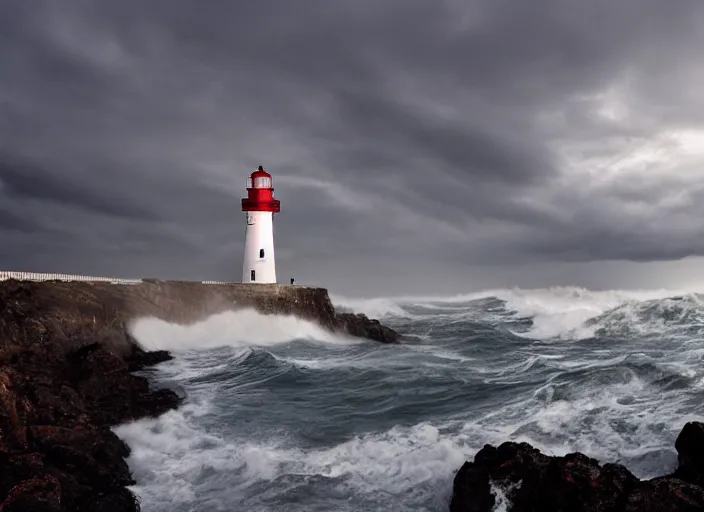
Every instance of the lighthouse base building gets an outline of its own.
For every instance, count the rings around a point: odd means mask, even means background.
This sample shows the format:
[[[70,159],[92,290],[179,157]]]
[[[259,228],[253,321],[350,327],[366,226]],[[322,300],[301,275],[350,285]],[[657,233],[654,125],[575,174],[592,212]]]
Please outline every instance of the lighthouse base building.
[[[276,275],[273,220],[274,214],[280,212],[280,201],[273,198],[273,177],[259,166],[258,170],[251,174],[247,181],[248,198],[242,199],[242,209],[246,214],[246,221],[245,244],[242,279],[242,283],[277,283]]]

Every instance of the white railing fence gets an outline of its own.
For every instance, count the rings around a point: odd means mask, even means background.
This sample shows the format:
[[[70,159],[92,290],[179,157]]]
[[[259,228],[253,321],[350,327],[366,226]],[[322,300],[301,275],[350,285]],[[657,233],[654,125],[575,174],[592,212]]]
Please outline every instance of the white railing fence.
[[[49,281],[53,280],[68,281],[101,282],[108,282],[118,284],[134,284],[141,283],[142,279],[126,279],[107,277],[85,276],[69,274],[55,273],[42,273],[28,272],[6,271],[0,271],[0,281],[4,280],[13,279],[29,281]]]
[[[50,273],[21,272],[13,271],[0,271],[0,281],[12,279],[27,281],[53,281],[51,280],[68,281],[97,282],[107,282],[115,284],[138,284],[144,282],[142,279],[127,279],[108,277],[85,276],[72,274]],[[222,285],[233,284],[233,282],[219,281],[201,281],[202,284],[215,284]]]

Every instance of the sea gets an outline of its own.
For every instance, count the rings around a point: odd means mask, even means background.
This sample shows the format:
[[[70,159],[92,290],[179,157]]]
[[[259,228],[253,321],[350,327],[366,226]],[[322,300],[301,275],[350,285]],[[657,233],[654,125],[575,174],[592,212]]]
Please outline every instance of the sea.
[[[704,295],[667,290],[601,291],[566,287],[534,290],[506,289],[446,297],[414,297],[355,299],[332,296],[338,310],[366,313],[401,332],[405,339],[401,344],[389,345],[328,332],[313,323],[289,316],[266,316],[250,310],[222,313],[190,326],[173,325],[153,318],[141,318],[131,326],[132,334],[148,349],[169,349],[176,358],[144,372],[156,385],[173,389],[186,397],[183,406],[158,418],[141,420],[114,428],[133,450],[128,460],[137,484],[133,488],[145,512],[200,511],[296,512],[301,511],[447,511],[455,472],[486,444],[525,440],[549,455],[563,455],[577,450],[605,462],[622,462],[639,478],[658,476],[676,468],[675,439],[686,421],[702,420],[704,397]],[[507,507],[500,499],[496,511]]]

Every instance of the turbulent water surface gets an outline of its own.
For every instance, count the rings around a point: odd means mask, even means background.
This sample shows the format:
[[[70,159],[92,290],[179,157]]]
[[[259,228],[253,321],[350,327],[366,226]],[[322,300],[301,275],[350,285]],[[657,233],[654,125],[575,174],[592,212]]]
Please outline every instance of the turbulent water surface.
[[[578,450],[602,460],[623,462],[639,477],[657,476],[676,467],[674,440],[685,421],[697,419],[704,399],[703,340],[704,296],[666,292],[600,292],[565,288],[546,290],[506,290],[453,298],[349,300],[337,297],[335,305],[378,317],[411,338],[402,345],[390,346],[330,334],[310,323],[287,317],[266,317],[249,310],[223,314],[186,328],[147,318],[136,323],[132,332],[149,349],[170,349],[177,358],[150,371],[154,380],[180,389],[188,396],[184,407],[154,420],[144,420],[116,429],[134,450],[129,460],[138,484],[134,488],[146,511],[446,511],[454,472],[484,444],[525,439],[545,452],[558,455]]]

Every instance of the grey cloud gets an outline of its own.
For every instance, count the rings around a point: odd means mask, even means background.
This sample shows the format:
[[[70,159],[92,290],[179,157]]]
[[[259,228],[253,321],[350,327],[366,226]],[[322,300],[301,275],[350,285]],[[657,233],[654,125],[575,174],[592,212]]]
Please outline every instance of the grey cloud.
[[[704,254],[698,222],[701,180],[676,162],[667,175],[662,161],[612,178],[607,187],[599,185],[598,165],[610,165],[668,132],[704,122],[704,102],[696,81],[704,6],[701,2],[617,1],[414,1],[207,2],[164,0],[83,3],[39,1],[6,3],[0,11],[0,154],[7,156],[0,168],[1,236],[0,266],[69,266],[75,271],[230,279],[238,278],[243,229],[239,204],[245,176],[260,163],[272,171],[283,211],[276,219],[280,273],[357,290],[372,289],[382,276],[386,287],[455,286],[457,274],[482,274],[481,283],[521,274],[496,266],[613,260],[652,261]],[[621,121],[608,120],[596,114],[602,92],[618,88],[629,114]],[[671,204],[661,199],[686,186],[690,200]],[[656,205],[649,211],[631,207],[634,202]],[[585,273],[569,265],[571,274],[585,280]]]
[[[44,230],[41,224],[15,214],[9,211],[0,208],[0,230],[9,232],[12,231],[24,233],[31,233],[35,234]]]
[[[76,182],[65,176],[58,167],[50,170],[40,168],[31,164],[23,163],[0,157],[0,179],[4,186],[6,196],[16,196],[26,199],[38,199],[54,201],[105,214],[148,221],[157,219],[153,212],[149,212],[134,204],[129,197],[112,197],[110,191],[100,187],[88,188],[85,183]],[[97,170],[98,175],[105,170]]]
[[[500,134],[492,133],[476,119],[463,119],[464,124],[425,117],[412,106],[406,106],[396,103],[390,94],[386,99],[342,93],[338,95],[339,117],[349,128],[355,128],[367,138],[383,141],[384,147],[395,147],[397,162],[399,158],[429,157],[437,167],[428,171],[448,172],[457,176],[471,176],[473,180],[523,182],[537,176],[549,175],[553,170],[543,148],[524,143],[531,138],[529,134]]]

